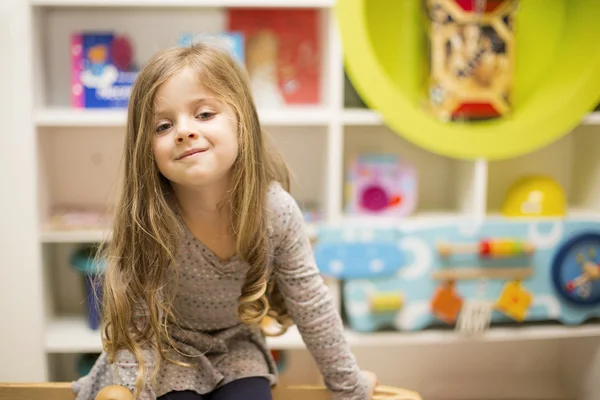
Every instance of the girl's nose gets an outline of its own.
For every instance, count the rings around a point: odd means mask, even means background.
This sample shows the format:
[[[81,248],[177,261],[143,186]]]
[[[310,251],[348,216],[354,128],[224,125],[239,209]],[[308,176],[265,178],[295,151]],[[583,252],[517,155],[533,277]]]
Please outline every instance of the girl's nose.
[[[192,132],[189,133],[180,135],[179,134],[177,139],[179,143],[180,142],[183,142],[185,136],[186,136],[190,139],[192,139],[196,138],[196,134]]]

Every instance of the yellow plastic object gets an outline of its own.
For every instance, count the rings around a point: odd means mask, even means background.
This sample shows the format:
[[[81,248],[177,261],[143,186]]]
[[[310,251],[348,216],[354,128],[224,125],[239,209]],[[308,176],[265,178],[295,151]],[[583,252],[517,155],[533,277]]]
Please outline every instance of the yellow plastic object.
[[[555,141],[577,125],[585,114],[596,106],[600,99],[600,0],[521,0],[516,23],[516,44],[513,112],[508,116],[492,121],[461,123],[444,123],[432,116],[423,106],[426,95],[426,44],[424,32],[422,0],[338,0],[336,10],[348,75],[357,91],[368,105],[379,112],[391,129],[416,144],[433,152],[456,158],[471,159],[482,157],[489,159],[509,158],[532,151]]]
[[[531,293],[523,287],[519,281],[514,281],[506,283],[498,300],[496,305],[496,309],[502,312],[511,318],[519,322],[523,321],[532,302],[533,298]]]
[[[516,217],[565,216],[567,207],[566,198],[563,189],[553,178],[542,176],[526,176],[516,181],[508,190],[502,210],[502,214],[509,217]]]
[[[402,295],[398,293],[381,293],[372,295],[370,299],[370,305],[371,311],[377,313],[398,311],[402,308],[404,300]]]

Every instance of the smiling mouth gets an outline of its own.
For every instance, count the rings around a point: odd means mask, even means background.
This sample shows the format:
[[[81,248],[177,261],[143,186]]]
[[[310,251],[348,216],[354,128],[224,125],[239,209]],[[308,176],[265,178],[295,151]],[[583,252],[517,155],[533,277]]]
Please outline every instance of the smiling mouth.
[[[206,151],[206,149],[193,149],[184,153],[176,159],[179,160],[181,160],[197,154],[202,153]]]

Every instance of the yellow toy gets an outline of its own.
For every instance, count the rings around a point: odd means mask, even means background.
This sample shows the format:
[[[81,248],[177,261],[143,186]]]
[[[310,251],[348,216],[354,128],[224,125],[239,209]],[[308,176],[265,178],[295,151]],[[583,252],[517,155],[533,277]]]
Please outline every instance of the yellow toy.
[[[522,287],[520,281],[514,281],[506,284],[496,305],[496,309],[502,312],[508,316],[519,322],[523,321],[526,317],[527,311],[532,301],[532,297],[531,293]]]
[[[502,215],[510,217],[561,217],[565,215],[567,206],[566,198],[562,188],[553,178],[544,176],[526,176],[516,181],[509,189],[502,209]]]

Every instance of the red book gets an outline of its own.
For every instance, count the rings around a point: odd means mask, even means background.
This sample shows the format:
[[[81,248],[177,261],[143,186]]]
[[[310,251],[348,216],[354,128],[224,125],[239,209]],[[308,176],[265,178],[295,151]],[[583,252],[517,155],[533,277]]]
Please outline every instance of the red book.
[[[288,105],[309,104],[320,104],[320,88],[321,54],[318,10],[308,9],[230,9],[228,15],[228,31],[243,33],[245,43],[245,62],[250,78],[254,98],[259,107],[272,108]]]

